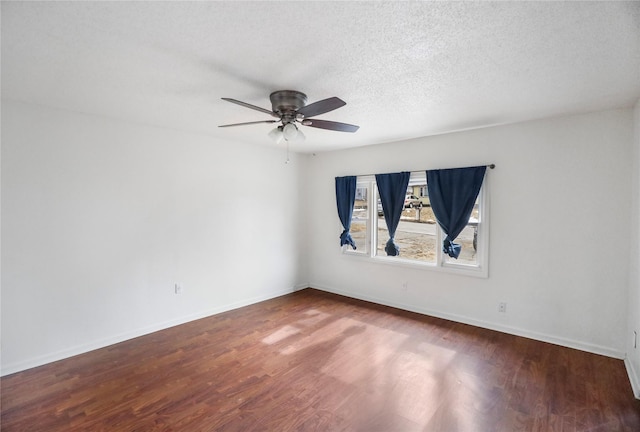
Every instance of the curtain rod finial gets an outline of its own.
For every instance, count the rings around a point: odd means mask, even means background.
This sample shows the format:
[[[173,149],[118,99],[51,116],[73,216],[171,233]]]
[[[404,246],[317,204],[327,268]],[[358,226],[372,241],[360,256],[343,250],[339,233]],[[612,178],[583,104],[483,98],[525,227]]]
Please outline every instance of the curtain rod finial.
[[[495,168],[495,164],[491,164],[487,166],[491,169],[494,169]]]

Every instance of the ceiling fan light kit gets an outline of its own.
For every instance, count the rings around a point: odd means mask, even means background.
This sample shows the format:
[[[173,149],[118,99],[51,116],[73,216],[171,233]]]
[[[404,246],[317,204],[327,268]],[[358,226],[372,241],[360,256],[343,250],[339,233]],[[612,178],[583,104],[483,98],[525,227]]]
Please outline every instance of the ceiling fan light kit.
[[[280,120],[265,120],[223,125],[218,127],[228,127],[262,123],[276,123],[280,121],[281,125],[269,132],[268,136],[278,144],[284,140],[288,142],[302,141],[305,137],[296,124],[329,130],[354,133],[358,130],[360,126],[326,120],[310,119],[312,117],[330,112],[347,104],[337,97],[328,98],[306,105],[307,97],[304,93],[293,90],[281,90],[271,93],[270,98],[272,111],[231,98],[222,98],[223,100],[270,115]]]
[[[280,144],[283,141],[284,137],[282,129],[283,128],[282,126],[278,126],[269,132],[268,135],[276,144]]]
[[[283,126],[283,138],[289,142],[302,141],[305,137],[303,133],[299,130],[295,124],[291,123],[287,123],[287,124]]]
[[[275,143],[279,144],[283,141],[290,142],[297,142],[305,140],[305,136],[303,132],[299,129],[292,123],[289,123],[283,126],[278,126],[269,132],[268,135]]]

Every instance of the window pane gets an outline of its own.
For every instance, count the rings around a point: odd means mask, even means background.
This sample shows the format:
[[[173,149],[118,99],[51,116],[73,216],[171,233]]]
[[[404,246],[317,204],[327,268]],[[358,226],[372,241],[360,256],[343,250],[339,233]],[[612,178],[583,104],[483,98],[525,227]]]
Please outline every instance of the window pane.
[[[478,265],[477,254],[478,241],[477,236],[479,221],[479,205],[477,200],[467,225],[463,230],[460,235],[456,238],[454,242],[462,246],[458,260],[445,255],[445,262],[470,265]]]
[[[359,186],[356,190],[356,194],[350,230],[352,238],[356,244],[357,249],[356,252],[366,253],[367,251],[366,245],[367,237],[367,225],[369,216],[367,200],[368,192],[368,188]],[[347,250],[351,250],[350,246]]]
[[[366,226],[367,220],[352,220],[351,231],[351,236],[355,243],[358,251],[365,252],[366,240]],[[350,246],[348,249],[351,250]]]
[[[428,197],[424,197],[423,193],[426,188],[426,184],[410,184],[404,209],[396,232],[395,241],[400,249],[399,258],[436,263],[436,245],[437,225],[432,211],[428,203]],[[377,241],[376,256],[386,256],[385,246],[389,236],[380,201],[378,198]]]
[[[411,261],[440,267],[444,265],[450,269],[456,268],[464,272],[486,270],[486,257],[482,256],[487,247],[485,235],[487,226],[484,210],[480,208],[484,191],[484,185],[471,213],[469,222],[455,241],[462,246],[460,255],[457,260],[449,257],[442,252],[442,241],[444,234],[437,223],[430,204],[425,171],[411,173],[405,196],[403,212],[396,233],[395,240],[400,249],[400,254],[396,258],[400,261]],[[378,256],[389,258],[392,262],[395,257],[388,257],[384,249],[389,237],[376,184],[372,176],[358,179],[351,226],[351,235],[358,249],[354,250],[349,246],[342,249],[344,253],[370,257]],[[480,227],[481,238],[476,236]]]

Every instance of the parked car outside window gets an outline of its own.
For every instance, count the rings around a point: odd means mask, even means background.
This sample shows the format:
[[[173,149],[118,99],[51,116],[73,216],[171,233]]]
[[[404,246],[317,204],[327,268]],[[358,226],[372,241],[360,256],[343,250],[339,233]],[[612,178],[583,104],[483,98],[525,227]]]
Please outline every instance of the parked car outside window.
[[[407,208],[421,208],[423,204],[422,202],[417,196],[413,195],[406,195],[404,202],[404,207]]]

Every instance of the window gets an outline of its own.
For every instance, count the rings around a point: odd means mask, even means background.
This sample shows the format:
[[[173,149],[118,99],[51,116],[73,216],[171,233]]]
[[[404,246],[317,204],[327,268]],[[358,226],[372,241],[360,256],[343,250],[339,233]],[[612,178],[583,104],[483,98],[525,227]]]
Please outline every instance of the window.
[[[363,182],[359,179],[357,181],[355,199],[350,231],[352,238],[357,245],[357,249],[352,251],[353,254],[364,255],[369,253],[370,211],[370,182]]]
[[[411,173],[405,200],[405,205],[395,236],[395,242],[400,248],[400,256],[387,256],[384,248],[389,237],[374,176],[358,177],[356,197],[351,228],[351,234],[359,249],[355,251],[344,248],[345,254],[361,256],[389,264],[408,265],[487,277],[488,233],[488,212],[485,204],[486,196],[486,179],[478,196],[468,224],[454,242],[462,244],[462,251],[458,259],[451,258],[442,252],[442,245],[445,235],[437,223],[429,202],[425,171]]]
[[[424,205],[414,194],[414,190],[426,186],[426,176],[424,172],[412,172],[410,178],[403,212],[395,236],[395,242],[400,248],[400,258],[435,264],[436,260],[436,231],[438,227],[430,207]],[[389,237],[386,222],[380,211],[377,220],[377,243],[376,256],[386,257],[385,245]]]
[[[480,212],[479,206],[480,196],[479,196],[474,206],[472,213],[466,226],[456,239],[455,242],[463,246],[460,255],[457,259],[452,258],[445,254],[444,257],[446,263],[452,264],[457,263],[471,265],[478,265],[478,256],[477,252],[478,246],[478,231],[480,223]]]

